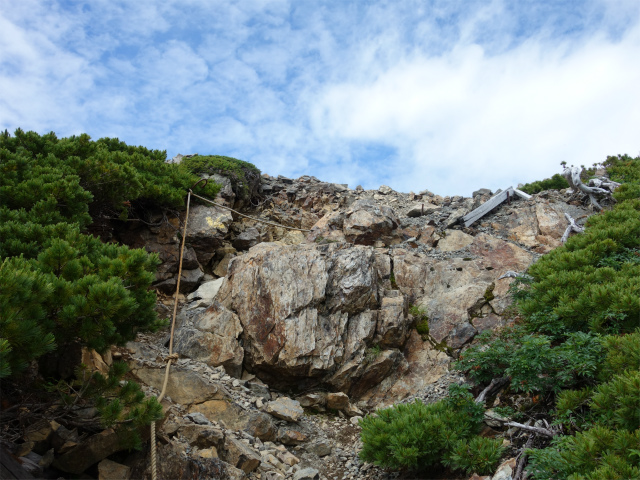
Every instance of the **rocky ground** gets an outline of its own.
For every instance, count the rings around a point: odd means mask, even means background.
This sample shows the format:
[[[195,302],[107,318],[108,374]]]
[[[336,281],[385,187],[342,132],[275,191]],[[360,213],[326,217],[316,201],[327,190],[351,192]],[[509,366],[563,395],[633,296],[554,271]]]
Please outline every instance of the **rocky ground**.
[[[385,479],[398,476],[359,461],[359,419],[378,408],[417,399],[430,403],[444,397],[449,383],[466,381],[450,367],[453,360],[481,331],[500,328],[511,320],[508,272],[522,272],[540,256],[558,246],[567,226],[566,213],[582,224],[593,211],[571,192],[549,191],[525,199],[511,198],[469,227],[461,226],[461,219],[496,193],[482,188],[469,197],[441,197],[428,191],[403,194],[385,186],[370,191],[324,182],[307,175],[296,180],[263,175],[257,198],[241,204],[249,219],[213,205],[194,205],[190,216],[174,348],[180,357],[171,370],[164,406],[165,419],[158,428],[158,478],[230,478],[314,480]],[[59,425],[42,425],[39,449],[22,449],[20,457],[39,475],[82,474],[87,478],[150,478],[149,449],[132,455],[107,449],[112,437],[107,431],[85,439],[66,453],[52,443]],[[180,221],[158,214],[145,226],[113,231],[114,239],[158,253],[161,260],[156,286],[161,295],[157,312],[170,317],[177,276]],[[126,361],[148,395],[160,394],[169,345],[168,330],[152,335],[143,335],[104,358],[88,353],[85,360],[101,371],[114,359]],[[236,193],[226,184],[217,202],[238,207]],[[493,480],[509,478],[514,459],[509,460],[493,475]],[[89,469],[68,466],[60,457],[81,457]],[[416,321],[427,320],[429,333],[417,333]],[[257,218],[301,230],[292,230],[259,222]]]

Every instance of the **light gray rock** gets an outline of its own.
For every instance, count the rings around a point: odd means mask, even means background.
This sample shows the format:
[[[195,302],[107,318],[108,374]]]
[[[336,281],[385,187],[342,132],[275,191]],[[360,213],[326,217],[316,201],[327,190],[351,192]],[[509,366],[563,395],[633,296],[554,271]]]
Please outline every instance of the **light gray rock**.
[[[346,213],[343,228],[343,232],[347,240],[355,244],[368,245],[373,245],[376,241],[381,239],[386,236],[390,236],[395,229],[399,227],[399,221],[393,209],[389,206],[377,204],[374,200],[368,199],[364,199],[355,201]]]
[[[219,278],[202,284],[195,292],[191,293],[187,296],[187,300],[195,300],[199,299],[206,300],[213,300],[220,289],[225,278]]]
[[[424,215],[428,215],[440,209],[441,207],[432,204],[427,202],[428,203],[420,203],[416,204],[407,211],[407,216],[415,218],[415,217],[419,217]]]
[[[326,405],[327,401],[327,395],[324,393],[309,393],[296,398],[300,405],[304,407],[322,407]]]
[[[300,470],[295,473],[292,480],[319,480],[320,476],[319,471],[313,468],[309,467]]]
[[[182,355],[204,362],[213,367],[223,366],[228,374],[237,377],[241,376],[244,351],[239,342],[239,337],[243,330],[241,323],[237,316],[214,300],[210,307],[201,314],[197,316],[192,325],[183,326],[175,332],[174,343],[174,351]]]
[[[199,425],[211,425],[211,422],[201,413],[197,412],[193,412],[188,414],[185,416],[193,422]]]
[[[220,278],[204,283],[202,283],[198,289],[187,296],[187,300],[199,300],[202,302],[195,302],[198,304],[195,306],[208,306],[215,297],[221,286],[225,278]],[[193,304],[189,308],[196,308]]]
[[[229,228],[234,219],[228,210],[211,206],[196,205],[191,207],[187,231],[189,242],[196,251],[198,261],[201,265],[206,266],[216,253],[216,249],[222,246],[223,241],[229,232]]]
[[[490,189],[484,188],[480,188],[472,193],[472,197],[474,198],[478,196],[482,196],[487,195],[491,196],[492,195],[492,191]]]
[[[319,457],[324,457],[331,454],[332,450],[331,444],[326,440],[320,440],[313,443],[308,444],[304,449],[308,452],[316,455]]]
[[[279,397],[279,398],[266,404],[264,408],[266,412],[278,418],[291,422],[297,422],[305,412],[298,401],[285,397]]]
[[[247,473],[254,471],[260,465],[261,459],[260,455],[246,444],[229,435],[228,434],[225,438],[224,448],[221,456],[223,460]]]
[[[180,284],[180,293],[188,293],[197,289],[204,276],[204,272],[199,268],[191,270],[182,269],[182,272]],[[166,294],[174,294],[176,289],[177,281],[177,276],[176,276],[154,285],[154,287]]]

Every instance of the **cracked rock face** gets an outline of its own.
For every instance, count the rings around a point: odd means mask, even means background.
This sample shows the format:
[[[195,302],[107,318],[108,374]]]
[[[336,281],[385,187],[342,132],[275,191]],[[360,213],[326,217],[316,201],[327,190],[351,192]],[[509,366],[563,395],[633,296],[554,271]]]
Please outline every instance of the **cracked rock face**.
[[[228,274],[212,306],[190,325],[185,325],[177,334],[176,349],[182,353],[187,352],[213,365],[241,365],[240,351],[244,350],[244,367],[271,382],[296,384],[322,382],[346,364],[354,363],[362,376],[366,376],[361,364],[366,349],[374,338],[380,347],[393,349],[403,346],[408,334],[409,321],[405,298],[397,291],[389,292],[379,286],[379,279],[385,274],[378,269],[385,266],[371,247],[336,244],[320,245],[308,244],[284,246],[263,242],[231,262]],[[354,378],[340,386],[346,389],[353,384]]]

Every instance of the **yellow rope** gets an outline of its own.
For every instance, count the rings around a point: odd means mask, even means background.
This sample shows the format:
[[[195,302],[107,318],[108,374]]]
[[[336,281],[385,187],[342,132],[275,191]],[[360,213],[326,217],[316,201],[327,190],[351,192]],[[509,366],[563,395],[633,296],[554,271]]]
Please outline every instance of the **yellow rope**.
[[[179,293],[182,268],[183,262],[184,250],[187,234],[187,225],[189,214],[190,204],[190,200],[192,192],[190,188],[187,200],[187,206],[184,224],[179,261],[179,267],[174,302],[174,306],[172,318],[169,350],[169,354],[165,359],[167,363],[162,390],[158,398],[158,404],[162,401],[166,392],[170,370],[171,362],[178,359],[178,355],[173,353],[173,343]],[[152,480],[157,480],[156,439],[155,422],[151,423],[151,456]]]

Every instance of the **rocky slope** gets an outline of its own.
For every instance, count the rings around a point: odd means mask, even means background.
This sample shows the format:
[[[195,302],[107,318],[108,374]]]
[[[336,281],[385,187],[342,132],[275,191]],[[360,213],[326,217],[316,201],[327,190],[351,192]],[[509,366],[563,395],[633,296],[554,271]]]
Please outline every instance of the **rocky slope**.
[[[260,194],[243,214],[301,230],[272,226],[205,203],[193,206],[189,219],[174,350],[181,356],[171,373],[165,403],[166,418],[159,430],[159,478],[218,478],[303,479],[388,478],[386,473],[357,461],[359,417],[377,408],[416,398],[429,402],[444,396],[448,383],[465,381],[449,369],[451,361],[483,330],[499,328],[511,320],[508,290],[513,279],[503,274],[523,271],[541,255],[558,246],[567,225],[565,212],[582,224],[592,212],[568,192],[551,191],[502,204],[469,228],[461,228],[459,219],[491,198],[492,192],[480,188],[471,198],[438,196],[427,191],[405,194],[384,186],[372,191],[328,183],[306,176],[296,180],[263,175]],[[180,219],[166,219],[159,213],[153,224],[115,233],[120,241],[158,253],[161,260],[156,287],[169,296],[175,290],[178,265]],[[158,394],[162,386],[169,334],[145,336],[112,353],[128,362],[134,375],[150,394]],[[96,448],[92,462],[119,469],[131,478],[150,478],[148,451],[128,456]],[[173,300],[167,296],[157,307],[162,315],[169,316]],[[234,194],[228,187],[216,201],[233,206]],[[416,320],[428,318],[428,333],[415,329]],[[72,472],[57,456],[53,464],[63,471]],[[506,463],[493,479],[499,479],[510,467]]]

